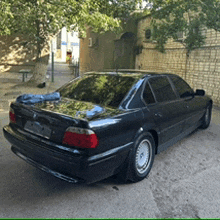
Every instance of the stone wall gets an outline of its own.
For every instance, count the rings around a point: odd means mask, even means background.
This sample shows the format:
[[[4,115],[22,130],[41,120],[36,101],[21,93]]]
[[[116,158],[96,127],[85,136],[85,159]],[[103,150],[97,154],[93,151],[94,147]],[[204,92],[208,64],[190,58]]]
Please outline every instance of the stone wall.
[[[220,33],[218,33],[213,30],[203,30],[203,34],[206,35],[206,44],[201,48],[197,49],[192,52],[187,59],[186,52],[183,46],[180,42],[176,42],[169,40],[166,46],[166,53],[161,53],[154,49],[155,45],[153,41],[145,38],[145,30],[150,27],[150,17],[147,17],[139,21],[138,25],[137,40],[137,45],[142,45],[143,47],[142,52],[136,56],[136,61],[135,65],[136,69],[150,70],[154,71],[172,73],[177,74],[186,80],[195,90],[200,88],[205,90],[207,94],[211,96],[213,100],[215,105],[220,106]]]

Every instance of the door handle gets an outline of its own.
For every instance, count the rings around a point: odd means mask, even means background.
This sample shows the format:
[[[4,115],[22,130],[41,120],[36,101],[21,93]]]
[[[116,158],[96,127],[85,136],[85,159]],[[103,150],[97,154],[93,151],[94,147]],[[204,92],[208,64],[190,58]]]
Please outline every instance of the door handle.
[[[157,117],[162,117],[162,114],[160,113],[155,113],[154,115]]]

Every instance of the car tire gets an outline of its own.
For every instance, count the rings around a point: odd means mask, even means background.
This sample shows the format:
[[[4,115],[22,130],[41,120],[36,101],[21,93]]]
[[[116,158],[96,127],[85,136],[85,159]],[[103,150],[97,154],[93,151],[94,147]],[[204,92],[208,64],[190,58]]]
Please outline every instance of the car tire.
[[[153,136],[148,132],[143,134],[138,137],[134,144],[134,147],[131,153],[130,161],[130,174],[131,174],[129,179],[133,182],[137,182],[142,180],[147,177],[153,165],[153,163],[155,155],[155,142]]]
[[[202,123],[201,128],[204,129],[208,128],[210,124],[211,120],[212,106],[213,105],[209,104],[206,109],[206,111],[202,119]]]

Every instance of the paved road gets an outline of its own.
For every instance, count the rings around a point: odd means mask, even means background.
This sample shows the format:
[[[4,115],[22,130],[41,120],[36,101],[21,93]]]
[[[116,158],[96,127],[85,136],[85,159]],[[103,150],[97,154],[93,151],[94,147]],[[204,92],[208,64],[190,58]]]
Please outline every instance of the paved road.
[[[65,63],[55,62],[54,67],[54,82],[51,82],[52,68],[51,63],[48,64],[47,71],[47,75],[46,82],[47,86],[45,88],[41,88],[33,87],[32,88],[25,86],[21,87],[23,86],[13,87],[22,83],[22,75],[18,73],[13,72],[3,73],[5,74],[0,74],[0,112],[4,111],[9,109],[9,103],[14,100],[18,96],[22,94],[32,93],[33,94],[43,94],[53,92],[60,87],[65,84],[69,81],[76,77],[73,73],[73,68],[67,64]],[[31,78],[32,74],[31,74],[27,77],[26,81]]]
[[[211,126],[206,130],[198,130],[183,140],[171,147],[166,151],[156,156],[152,171],[147,179],[135,184],[121,184],[112,178],[90,185],[74,185],[60,180],[34,168],[13,154],[9,149],[10,145],[2,136],[2,132],[0,132],[0,166],[1,170],[0,193],[0,218],[92,218],[169,218],[173,218],[177,217],[182,218],[220,218],[220,189],[219,185],[220,181],[220,110],[214,110]],[[8,123],[8,114],[4,112],[0,114],[0,127]]]

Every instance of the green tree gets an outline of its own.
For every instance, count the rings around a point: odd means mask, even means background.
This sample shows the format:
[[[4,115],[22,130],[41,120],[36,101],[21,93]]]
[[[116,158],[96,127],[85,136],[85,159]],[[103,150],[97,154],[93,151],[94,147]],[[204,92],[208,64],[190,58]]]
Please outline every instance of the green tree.
[[[159,51],[164,52],[165,50],[164,46],[169,38],[173,38],[174,40],[178,40],[178,33],[183,32],[185,37],[182,41],[183,44],[187,50],[187,56],[193,50],[197,48],[202,46],[205,42],[205,37],[202,33],[201,30],[205,28],[213,29],[219,32],[220,28],[220,0],[148,0],[151,4],[152,25],[153,29],[153,39],[157,41],[156,47]]]
[[[57,33],[61,28],[65,26],[69,29],[77,28],[84,37],[87,25],[88,26],[92,27],[94,31],[99,32],[113,31],[120,28],[120,18],[131,15],[129,14],[136,9],[137,4],[143,0],[0,0],[0,35],[19,33],[17,34],[23,34],[28,37],[29,41],[27,44],[32,44],[36,46],[36,63],[33,77],[30,80],[33,84],[37,84],[42,81],[45,76],[46,71],[44,70],[46,65],[42,69],[41,56],[42,49],[48,42],[50,37]]]
[[[13,17],[10,6],[11,6],[9,2],[10,1],[4,0],[6,1],[1,1],[0,4],[0,33],[1,35],[5,35],[10,34],[10,30],[8,26],[7,27],[7,22],[8,20],[13,18]]]

